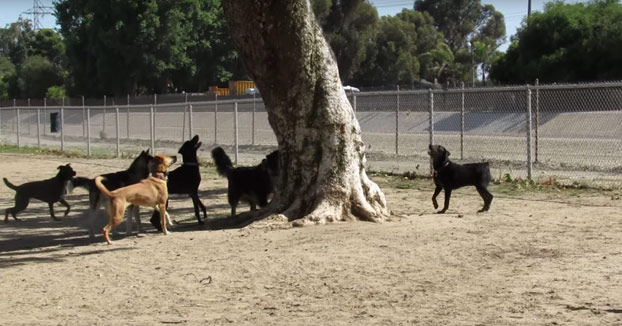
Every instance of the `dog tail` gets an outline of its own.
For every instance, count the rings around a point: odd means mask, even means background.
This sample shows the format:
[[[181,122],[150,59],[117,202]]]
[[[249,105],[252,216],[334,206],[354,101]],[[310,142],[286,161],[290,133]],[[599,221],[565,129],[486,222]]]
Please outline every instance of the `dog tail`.
[[[3,180],[6,186],[14,190],[17,190],[17,186],[16,186],[9,182],[7,178],[3,178]]]
[[[83,177],[76,177],[71,179],[71,181],[73,188],[81,187],[85,189],[89,190],[92,179],[90,179]]]
[[[101,176],[97,176],[94,180],[94,182],[96,186],[102,194],[109,198],[113,198],[114,196],[102,183],[103,177]]]
[[[212,156],[217,168],[217,172],[222,176],[227,176],[228,172],[233,169],[233,165],[229,157],[221,147],[216,147],[211,152]]]

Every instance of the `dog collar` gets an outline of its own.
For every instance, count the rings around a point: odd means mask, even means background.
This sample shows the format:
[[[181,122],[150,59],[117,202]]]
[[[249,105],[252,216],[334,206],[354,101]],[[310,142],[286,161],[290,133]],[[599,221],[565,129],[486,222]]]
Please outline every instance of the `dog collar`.
[[[168,172],[164,171],[156,171],[151,174],[152,177],[160,179],[164,181],[168,181]]]
[[[192,166],[198,166],[198,163],[190,162],[185,162],[181,165]]]

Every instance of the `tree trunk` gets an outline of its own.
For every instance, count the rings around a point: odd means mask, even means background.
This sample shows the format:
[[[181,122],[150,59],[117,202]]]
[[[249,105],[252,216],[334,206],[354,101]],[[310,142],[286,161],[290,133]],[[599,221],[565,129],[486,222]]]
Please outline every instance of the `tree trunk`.
[[[384,195],[377,185],[368,178],[365,171],[365,149],[358,122],[342,87],[335,59],[312,12],[309,0],[227,0],[222,3],[232,38],[250,75],[260,89],[268,114],[269,121],[277,137],[280,152],[281,174],[278,190],[268,209],[269,213],[281,213],[291,220],[318,223],[359,219],[370,221],[383,221],[389,214]]]

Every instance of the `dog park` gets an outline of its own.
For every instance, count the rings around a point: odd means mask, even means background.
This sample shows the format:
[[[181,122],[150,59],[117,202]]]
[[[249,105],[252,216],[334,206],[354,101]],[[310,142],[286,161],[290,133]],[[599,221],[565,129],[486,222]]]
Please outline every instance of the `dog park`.
[[[230,209],[226,199],[227,180],[217,175],[214,165],[203,166],[199,196],[207,208],[208,222],[201,227],[196,221],[191,199],[184,195],[171,195],[169,213],[178,224],[170,227],[171,235],[160,234],[143,218],[143,234],[126,236],[122,226],[112,245],[106,245],[100,232],[92,243],[87,230],[88,193],[79,187],[65,199],[72,205],[72,212],[60,221],[51,220],[46,203],[35,201],[20,215],[21,223],[11,220],[0,227],[0,258],[3,323],[14,325],[133,325],[156,324],[203,325],[379,324],[510,325],[617,324],[621,322],[622,300],[622,256],[619,251],[621,198],[620,190],[593,190],[521,183],[495,183],[488,189],[496,196],[488,213],[476,213],[483,202],[473,187],[454,191],[451,206],[445,214],[436,214],[431,201],[434,186],[431,179],[413,179],[374,173],[370,177],[382,187],[392,214],[386,223],[353,222],[296,228],[275,216],[242,228],[210,229],[210,221],[229,218]],[[20,153],[3,153],[0,168],[15,184],[48,178],[56,173],[56,167],[70,162],[79,176],[92,176],[128,168],[131,159],[101,159]],[[1,207],[11,207],[14,192],[5,186],[0,189]],[[198,152],[199,160],[209,161],[209,146]],[[97,220],[101,228],[106,222],[106,213],[101,209]],[[150,216],[150,209],[141,209],[144,218]],[[249,210],[242,203],[237,210]]]

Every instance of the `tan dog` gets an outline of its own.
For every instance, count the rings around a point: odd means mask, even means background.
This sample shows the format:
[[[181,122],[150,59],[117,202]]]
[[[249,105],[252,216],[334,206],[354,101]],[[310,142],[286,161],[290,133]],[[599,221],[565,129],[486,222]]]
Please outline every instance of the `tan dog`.
[[[126,207],[130,205],[155,207],[159,210],[161,218],[161,223],[164,234],[168,234],[166,227],[167,216],[166,209],[166,204],[168,196],[166,177],[169,166],[176,162],[176,156],[155,155],[149,163],[149,169],[151,172],[151,176],[135,184],[110,191],[102,184],[102,176],[96,177],[94,181],[97,187],[103,195],[109,198],[106,208],[109,218],[109,222],[103,229],[104,236],[108,244],[110,244],[109,231],[122,222],[125,212]]]

